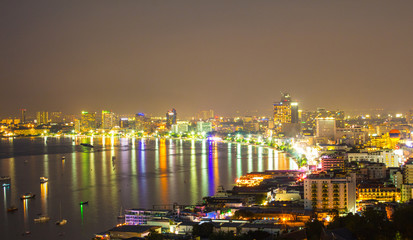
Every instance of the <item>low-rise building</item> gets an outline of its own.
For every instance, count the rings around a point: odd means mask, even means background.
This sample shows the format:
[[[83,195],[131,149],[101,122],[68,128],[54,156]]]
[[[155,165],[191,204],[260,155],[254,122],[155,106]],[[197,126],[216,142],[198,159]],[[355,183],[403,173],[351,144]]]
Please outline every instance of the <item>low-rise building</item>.
[[[126,210],[125,211],[125,223],[129,225],[136,225],[147,224],[148,221],[155,219],[162,219],[162,218],[167,216],[170,211],[168,210],[156,210],[136,209],[128,209]]]
[[[357,201],[376,200],[379,202],[392,202],[397,201],[398,203],[401,199],[401,195],[400,190],[395,187],[386,187],[382,185],[384,184],[374,184],[368,183],[366,184],[360,184],[357,188]]]
[[[367,152],[353,153],[348,153],[347,155],[350,162],[354,161],[358,162],[359,161],[368,161],[378,163],[383,163],[388,167],[399,167],[401,160],[402,160],[400,155],[396,154],[393,150],[384,150],[382,151]]]
[[[413,200],[413,184],[402,184],[401,187],[401,202],[409,202],[412,198]]]
[[[127,239],[135,237],[139,237],[141,238],[149,235],[149,233],[153,231],[159,233],[161,233],[161,227],[156,226],[152,226],[130,225],[122,225],[108,230],[110,237],[110,239]]]
[[[355,213],[356,209],[356,173],[342,174],[334,174],[330,175],[324,173],[309,175],[304,181],[304,209],[313,209],[317,211],[322,211],[335,209],[342,212],[351,212]]]
[[[344,158],[340,157],[333,158],[327,157],[323,157],[321,158],[322,170],[324,171],[339,170],[343,170],[344,168]]]
[[[363,178],[370,180],[374,180],[385,179],[386,177],[386,165],[383,163],[365,162],[361,162],[359,165],[360,169],[360,173],[365,177]]]

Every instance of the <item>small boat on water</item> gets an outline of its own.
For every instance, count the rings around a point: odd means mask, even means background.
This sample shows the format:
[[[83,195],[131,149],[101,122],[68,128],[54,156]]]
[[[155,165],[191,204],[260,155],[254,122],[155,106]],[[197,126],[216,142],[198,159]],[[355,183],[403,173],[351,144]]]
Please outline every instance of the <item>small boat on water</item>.
[[[119,214],[117,218],[120,219],[124,219],[125,217],[125,216],[122,210],[122,206],[121,206]]]
[[[11,182],[11,178],[8,176],[1,176],[0,179],[0,183],[2,187],[9,187]]]
[[[66,219],[62,219],[62,220],[56,222],[56,225],[64,225],[68,222],[67,221]]]
[[[12,179],[8,176],[1,176],[0,178],[0,182],[10,182],[11,180]]]
[[[88,201],[82,201],[81,200],[80,205],[87,205],[88,203]]]
[[[40,183],[44,183],[48,182],[48,178],[46,177],[40,177]]]
[[[31,193],[26,193],[20,197],[22,200],[26,199],[30,199],[35,197],[35,194]]]
[[[57,225],[65,225],[67,222],[67,220],[62,218],[61,206],[61,202],[60,204],[59,213],[59,219],[61,219],[57,221],[56,224]]]
[[[35,224],[36,223],[40,223],[47,222],[50,220],[50,217],[46,216],[39,216],[39,217],[34,219]]]
[[[90,144],[86,143],[82,143],[79,145],[83,146],[93,148],[94,146]]]
[[[19,209],[15,206],[9,206],[11,207],[7,208],[7,211],[10,212],[14,212],[18,210]]]
[[[62,156],[61,160],[62,158],[62,161],[65,160],[65,156]]]

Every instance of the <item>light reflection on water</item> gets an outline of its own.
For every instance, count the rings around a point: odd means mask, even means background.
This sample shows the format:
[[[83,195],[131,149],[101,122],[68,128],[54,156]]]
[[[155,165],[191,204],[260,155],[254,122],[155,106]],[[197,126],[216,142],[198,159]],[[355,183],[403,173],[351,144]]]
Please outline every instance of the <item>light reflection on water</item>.
[[[43,138],[21,139],[1,139],[0,151],[18,146],[15,157],[0,159],[0,176],[7,175],[12,177],[12,185],[10,189],[2,189],[2,207],[0,211],[0,232],[6,231],[11,236],[19,236],[11,239],[19,239],[26,229],[32,232],[31,239],[54,239],[60,234],[59,239],[90,239],[93,233],[101,232],[116,225],[120,207],[127,208],[150,208],[154,205],[177,203],[184,204],[195,204],[205,196],[214,194],[219,185],[223,185],[226,189],[230,189],[238,177],[249,172],[278,169],[296,169],[297,165],[283,154],[268,148],[237,143],[227,143],[191,140],[153,139],[129,139],[112,137],[100,138],[49,138],[45,142]],[[50,223],[34,225],[33,220],[39,213],[51,216]],[[65,226],[58,227],[53,224],[59,217],[59,207],[61,201],[62,207],[62,217],[69,221]],[[39,193],[39,199],[20,201],[19,196],[26,192]],[[7,207],[14,203],[20,210],[13,214],[7,213]],[[42,176],[49,177],[49,182],[41,185],[38,179]],[[94,148],[78,146],[82,142],[94,144]],[[26,156],[18,155],[22,147],[27,147]],[[89,205],[81,206],[79,201],[89,201]],[[53,153],[44,155],[45,151]]]

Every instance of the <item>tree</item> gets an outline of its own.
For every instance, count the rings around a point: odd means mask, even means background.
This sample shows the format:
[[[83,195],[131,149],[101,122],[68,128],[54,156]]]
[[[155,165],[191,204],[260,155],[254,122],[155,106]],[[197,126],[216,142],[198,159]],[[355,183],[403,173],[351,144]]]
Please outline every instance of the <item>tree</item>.
[[[323,226],[322,222],[321,222],[316,219],[314,221],[310,221],[305,224],[306,228],[306,233],[309,240],[319,240],[320,238]]]
[[[395,211],[392,216],[393,222],[394,222],[394,226],[399,233],[402,237],[402,239],[413,239],[413,230],[412,232],[413,226],[413,208],[412,204],[407,206],[401,207],[395,210]]]
[[[146,239],[151,240],[163,240],[166,238],[163,235],[152,230],[151,231],[147,237],[146,238]]]
[[[232,231],[230,232],[226,232],[220,231],[216,233],[212,233],[209,237],[209,240],[236,240],[237,238]]]
[[[204,224],[195,225],[193,228],[193,235],[200,236],[201,238],[205,238],[209,237],[212,233],[213,231],[213,227],[214,227],[212,223],[202,223]]]
[[[344,217],[336,217],[328,226],[329,229],[346,228],[355,235],[356,239],[366,239],[364,240],[373,239],[394,239],[395,233],[393,225],[387,218],[385,212],[369,209],[363,212],[362,216],[354,215],[351,213]]]
[[[255,215],[252,212],[245,209],[241,209],[237,211],[236,211],[233,216],[234,219],[246,218],[249,219],[253,217]]]

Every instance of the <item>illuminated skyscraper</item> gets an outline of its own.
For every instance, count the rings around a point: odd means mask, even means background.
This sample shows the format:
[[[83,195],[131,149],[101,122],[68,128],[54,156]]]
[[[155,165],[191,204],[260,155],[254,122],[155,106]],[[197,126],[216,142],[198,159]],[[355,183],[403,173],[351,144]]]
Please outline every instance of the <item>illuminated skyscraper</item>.
[[[281,130],[283,124],[297,124],[299,123],[298,110],[298,103],[296,102],[291,101],[291,97],[288,93],[282,94],[281,101],[279,102],[274,103],[274,126],[277,130]]]
[[[319,138],[325,138],[329,140],[335,140],[336,126],[336,120],[333,118],[317,118],[316,121],[316,137]]]
[[[144,113],[140,112],[140,113],[135,114],[135,121],[134,126],[135,130],[141,131],[146,130],[145,127],[147,120],[147,118],[146,118]]]
[[[166,125],[169,129],[173,124],[176,124],[177,116],[176,110],[174,109],[169,110],[166,114]]]
[[[37,112],[37,124],[41,125],[46,124],[47,124],[49,120],[48,117],[48,112]]]
[[[62,112],[51,112],[50,115],[50,121],[53,123],[62,123],[63,121],[63,119]]]
[[[26,122],[26,109],[20,109],[21,111],[21,118],[20,121],[21,119],[20,123],[23,124]]]
[[[210,119],[215,117],[214,112],[213,110],[202,110],[204,111],[200,111],[197,115],[197,119],[206,120]]]
[[[102,113],[102,120],[101,127],[104,129],[112,129],[116,124],[116,117],[114,113],[110,111],[107,111],[103,110]]]
[[[80,127],[81,131],[85,132],[87,131],[94,130],[96,127],[96,114],[95,112],[91,113],[84,111],[82,111],[81,118]]]
[[[413,109],[410,109],[406,115],[406,118],[407,124],[412,125],[413,125]]]

